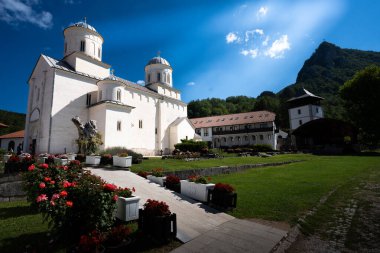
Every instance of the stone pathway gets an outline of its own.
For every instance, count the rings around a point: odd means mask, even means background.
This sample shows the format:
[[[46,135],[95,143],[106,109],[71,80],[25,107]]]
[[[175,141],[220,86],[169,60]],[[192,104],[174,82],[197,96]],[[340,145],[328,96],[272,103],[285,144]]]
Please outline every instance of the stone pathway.
[[[128,171],[97,168],[88,168],[92,173],[101,177],[108,182],[121,187],[127,187],[136,189],[135,195],[141,198],[140,205],[143,205],[148,198],[164,201],[169,205],[171,211],[177,214],[177,238],[185,244],[172,252],[203,252],[207,249],[207,252],[268,252],[285,236],[287,231],[276,229],[271,227],[248,221],[240,220],[195,201],[182,195],[166,189],[139,176],[133,173]]]

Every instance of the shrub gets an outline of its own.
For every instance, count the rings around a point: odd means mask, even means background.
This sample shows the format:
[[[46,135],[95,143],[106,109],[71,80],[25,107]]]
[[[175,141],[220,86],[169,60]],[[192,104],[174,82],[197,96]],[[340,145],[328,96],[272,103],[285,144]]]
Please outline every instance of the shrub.
[[[115,199],[115,193],[116,187],[114,188],[107,184],[99,177],[95,176],[88,172],[83,171],[79,161],[72,161],[66,166],[57,166],[53,164],[33,164],[28,168],[28,172],[24,173],[25,185],[28,201],[42,213],[46,219],[51,219],[51,227],[60,235],[66,235],[72,238],[79,238],[79,235],[87,234],[94,230],[101,231],[108,230],[114,222],[113,213],[116,206]]]
[[[166,178],[166,185],[170,184],[171,185],[175,185],[180,183],[180,178],[175,175],[168,175]]]
[[[107,234],[104,243],[109,246],[116,246],[124,242],[128,238],[131,233],[131,229],[127,226],[122,224],[112,228]]]
[[[132,155],[132,162],[133,164],[137,164],[141,163],[143,159],[143,155],[139,153],[133,151],[125,148],[123,147],[114,147],[112,148],[108,148],[104,150],[104,153],[108,153],[112,155],[115,155],[123,153],[128,153],[131,157]]]
[[[29,154],[25,154],[20,158],[19,156],[13,155],[12,155],[4,166],[4,173],[12,173],[25,172],[29,166],[35,162],[34,158],[30,155]]]
[[[142,177],[146,179],[149,174],[148,172],[144,171],[139,171],[137,174]]]
[[[207,142],[201,141],[196,142],[193,140],[181,140],[181,143],[175,144],[175,149],[177,149],[184,152],[186,151],[195,152],[203,152],[209,149],[208,148]]]
[[[152,170],[151,175],[157,177],[162,177],[164,176],[163,172],[163,169],[161,168],[156,168]]]
[[[133,187],[132,189],[128,188],[119,188],[114,192],[118,195],[116,196],[127,198],[131,197],[133,192],[135,192],[135,188]]]
[[[229,193],[231,193],[235,191],[235,189],[230,185],[229,184],[217,183],[214,187],[214,191]]]
[[[188,179],[188,181],[201,184],[207,184],[211,179],[209,176],[207,179],[203,176],[197,175],[192,175],[194,176],[190,176]]]
[[[170,215],[171,213],[169,209],[169,207],[165,202],[161,201],[154,200],[148,199],[146,203],[144,205],[144,211],[147,216],[161,216]]]
[[[128,157],[129,156],[128,153],[125,152],[118,155],[120,157]]]

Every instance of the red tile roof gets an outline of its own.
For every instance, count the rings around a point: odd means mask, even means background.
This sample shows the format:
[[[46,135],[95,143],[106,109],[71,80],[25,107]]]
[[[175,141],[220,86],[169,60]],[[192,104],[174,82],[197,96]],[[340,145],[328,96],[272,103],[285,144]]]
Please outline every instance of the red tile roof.
[[[19,131],[7,134],[0,136],[0,139],[17,138],[24,138],[24,130],[21,130]]]
[[[275,113],[267,111],[254,111],[256,112],[251,112],[235,114],[224,115],[207,117],[190,119],[193,124],[196,128],[212,127],[221,126],[231,125],[248,124],[268,122],[273,122],[275,119]]]

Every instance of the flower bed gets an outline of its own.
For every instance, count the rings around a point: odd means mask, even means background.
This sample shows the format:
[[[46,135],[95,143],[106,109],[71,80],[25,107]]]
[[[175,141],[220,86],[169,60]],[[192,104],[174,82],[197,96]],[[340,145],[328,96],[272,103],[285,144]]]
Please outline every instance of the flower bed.
[[[165,187],[169,189],[179,193],[181,192],[180,183],[180,178],[174,175],[168,175],[167,177],[166,175],[165,186]]]

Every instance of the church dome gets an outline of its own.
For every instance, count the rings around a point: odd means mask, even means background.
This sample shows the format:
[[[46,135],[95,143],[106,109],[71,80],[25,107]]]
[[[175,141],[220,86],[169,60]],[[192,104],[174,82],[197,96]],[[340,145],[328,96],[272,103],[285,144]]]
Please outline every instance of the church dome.
[[[97,32],[95,28],[87,23],[85,22],[79,21],[81,22],[79,22],[69,25],[69,27],[81,27],[86,28],[95,32]]]
[[[159,56],[158,56],[156,57],[155,57],[150,60],[149,61],[147,64],[147,65],[158,64],[163,64],[169,66],[170,66],[169,62],[165,59]]]

